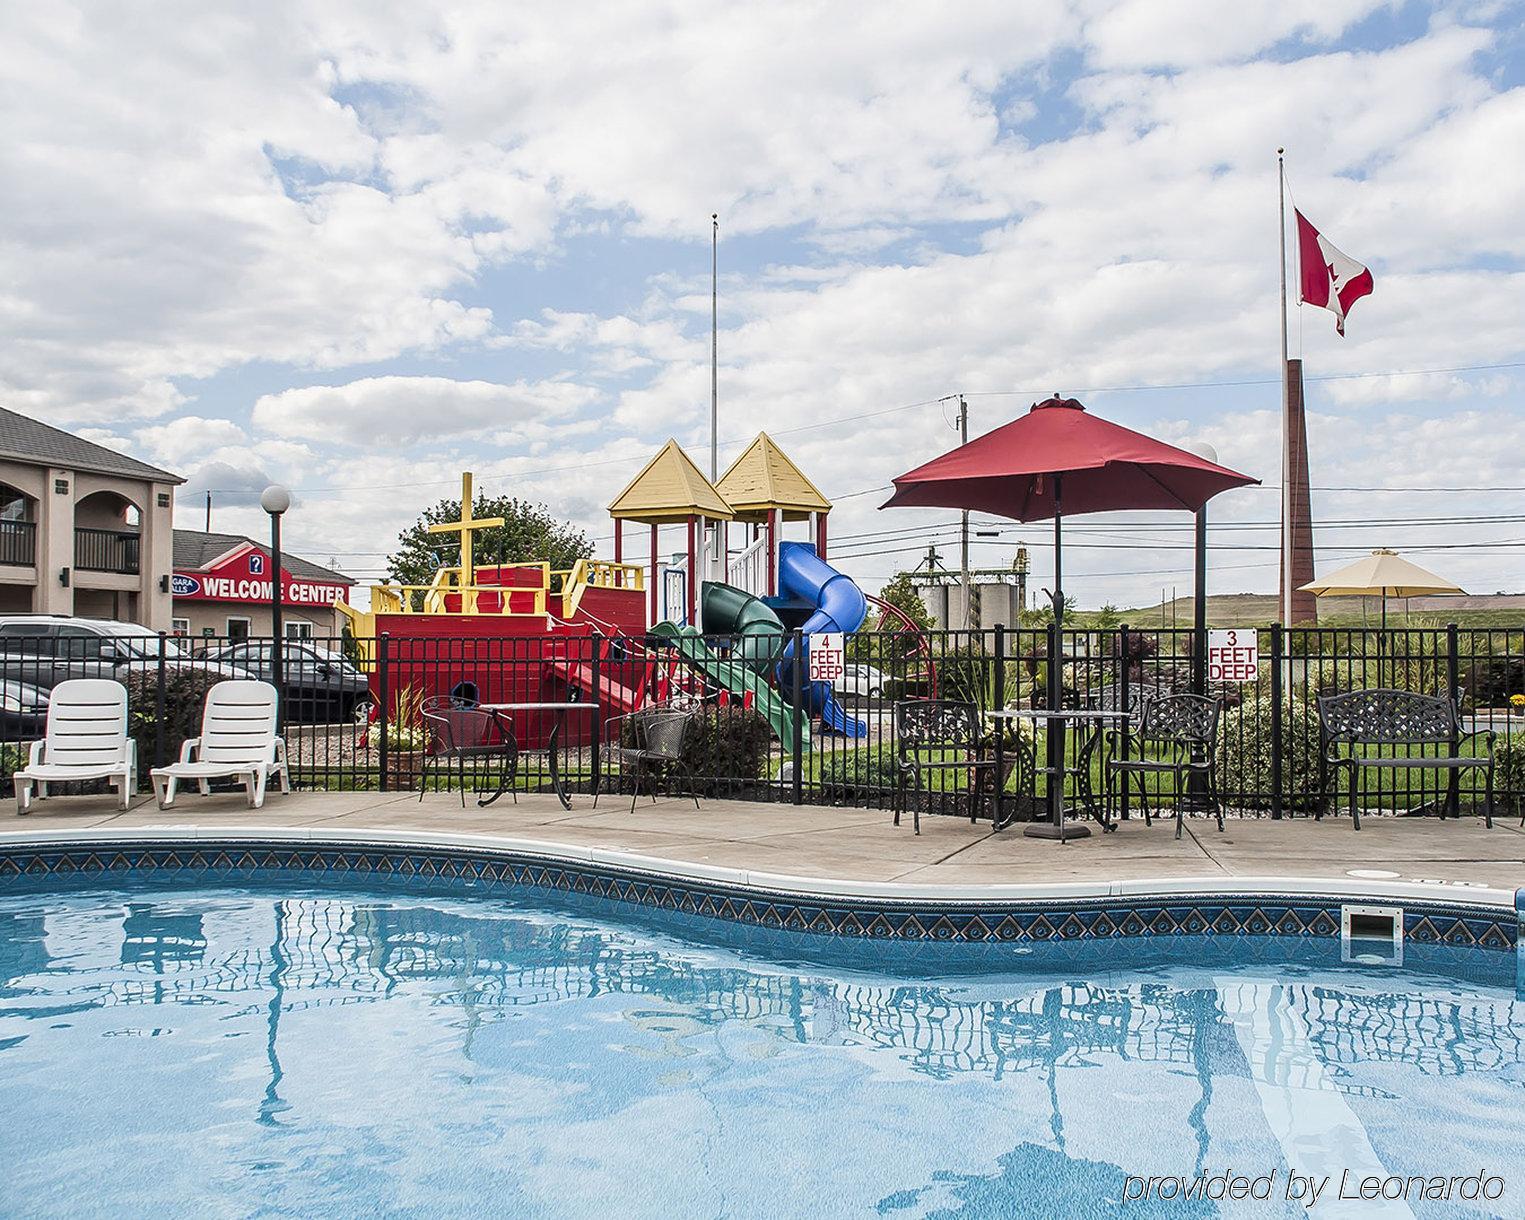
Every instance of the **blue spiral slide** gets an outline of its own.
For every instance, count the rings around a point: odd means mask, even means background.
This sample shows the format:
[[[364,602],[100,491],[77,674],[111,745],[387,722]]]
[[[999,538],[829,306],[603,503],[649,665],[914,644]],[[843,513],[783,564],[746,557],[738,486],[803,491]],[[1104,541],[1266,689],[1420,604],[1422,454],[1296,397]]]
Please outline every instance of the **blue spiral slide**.
[[[780,592],[784,598],[816,607],[800,628],[804,635],[825,632],[853,633],[860,629],[867,616],[868,606],[864,593],[849,577],[835,569],[819,557],[813,544],[783,541],[779,548]],[[867,724],[849,714],[837,699],[829,682],[814,682],[803,685],[803,698],[810,715],[820,717],[822,729],[857,738],[867,736]],[[792,643],[780,667],[780,686],[786,690],[785,667],[792,658]]]

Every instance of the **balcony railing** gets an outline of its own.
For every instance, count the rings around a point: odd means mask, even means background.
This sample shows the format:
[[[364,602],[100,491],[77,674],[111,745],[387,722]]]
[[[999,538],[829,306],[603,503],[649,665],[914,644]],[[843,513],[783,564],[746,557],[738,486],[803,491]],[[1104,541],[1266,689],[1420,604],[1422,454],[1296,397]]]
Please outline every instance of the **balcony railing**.
[[[28,566],[34,564],[36,548],[36,523],[27,521],[0,521],[0,564]]]
[[[77,570],[135,575],[139,573],[140,538],[137,532],[78,527],[75,531],[75,566]]]

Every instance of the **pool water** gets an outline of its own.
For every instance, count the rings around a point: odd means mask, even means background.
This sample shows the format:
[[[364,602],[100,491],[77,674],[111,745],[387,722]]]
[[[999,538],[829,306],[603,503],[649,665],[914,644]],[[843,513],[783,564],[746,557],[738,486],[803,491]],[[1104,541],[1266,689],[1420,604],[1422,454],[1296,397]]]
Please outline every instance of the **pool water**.
[[[1525,1006],[1510,989],[1384,967],[1343,968],[1303,964],[1040,966],[942,979],[873,973],[856,966],[775,962],[573,909],[548,896],[465,898],[301,889],[161,889],[138,888],[0,896],[0,1214],[64,1216],[441,1215],[590,1216],[1525,1216]],[[1341,1201],[1369,1178],[1398,1200]],[[1303,1178],[1325,1185],[1312,1211],[1288,1193],[1309,1194]]]

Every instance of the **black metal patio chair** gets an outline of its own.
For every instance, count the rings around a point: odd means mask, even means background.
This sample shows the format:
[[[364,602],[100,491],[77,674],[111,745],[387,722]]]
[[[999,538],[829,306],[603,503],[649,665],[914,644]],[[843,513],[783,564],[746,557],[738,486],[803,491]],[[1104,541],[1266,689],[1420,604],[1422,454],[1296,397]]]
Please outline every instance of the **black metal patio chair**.
[[[1176,839],[1182,838],[1184,823],[1184,799],[1189,778],[1200,777],[1221,833],[1224,829],[1223,810],[1216,783],[1215,749],[1220,707],[1218,701],[1210,697],[1178,693],[1146,699],[1139,722],[1125,735],[1119,728],[1107,732],[1103,774],[1108,808],[1112,806],[1115,785],[1119,778],[1124,785],[1135,775],[1146,825],[1153,825],[1145,776],[1152,774],[1174,774],[1176,785],[1175,801]]]
[[[498,763],[498,791],[508,789],[518,801],[512,787],[517,769],[519,748],[508,718],[480,707],[458,695],[432,696],[424,700],[420,709],[425,724],[430,728],[432,739],[424,760],[420,788],[420,802],[427,787],[427,777],[432,767],[437,774],[441,764],[455,769],[460,786],[462,807],[465,803],[467,763],[471,763],[474,772],[485,764]]]
[[[697,717],[698,708],[661,704],[612,717],[605,721],[604,736],[620,766],[621,781],[628,772],[632,778],[632,814],[635,809],[644,779],[650,781],[648,791],[654,803],[657,798],[658,781],[671,774],[684,781],[697,811],[700,807],[693,773],[684,752],[691,728]],[[594,802],[596,808],[599,796],[596,792]]]
[[[925,777],[934,774],[964,772],[968,778],[964,795],[971,823],[976,822],[985,797],[990,796],[992,822],[999,818],[999,783],[995,777],[996,759],[982,755],[978,707],[971,701],[927,700],[897,702],[894,707],[895,763],[894,825],[899,826],[907,795],[914,795],[912,809],[914,833],[920,834],[920,814],[927,788]]]

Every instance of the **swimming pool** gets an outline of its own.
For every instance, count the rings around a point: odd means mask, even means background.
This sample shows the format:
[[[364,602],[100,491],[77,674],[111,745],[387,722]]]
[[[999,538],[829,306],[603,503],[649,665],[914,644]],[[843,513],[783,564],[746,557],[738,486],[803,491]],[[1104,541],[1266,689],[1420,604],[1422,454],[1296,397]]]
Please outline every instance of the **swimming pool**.
[[[0,1213],[66,1215],[1035,1215],[1305,1215],[1306,1178],[1323,1188],[1313,1215],[1378,1214],[1337,1194],[1401,1189],[1385,1215],[1525,1215],[1525,1006],[1510,987],[1461,977],[1477,951],[1456,951],[1457,975],[1306,960],[1306,944],[1259,937],[1258,960],[1203,965],[1120,949],[1073,962],[1005,949],[997,968],[939,978],[941,946],[923,946],[923,968],[876,972],[824,946],[808,961],[763,956],[743,945],[703,944],[655,921],[620,917],[572,897],[526,890],[487,897],[412,893],[377,883],[173,885],[113,876],[82,888],[8,892],[0,909]]]

